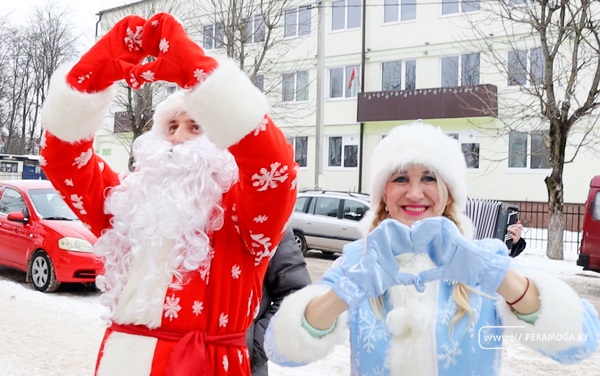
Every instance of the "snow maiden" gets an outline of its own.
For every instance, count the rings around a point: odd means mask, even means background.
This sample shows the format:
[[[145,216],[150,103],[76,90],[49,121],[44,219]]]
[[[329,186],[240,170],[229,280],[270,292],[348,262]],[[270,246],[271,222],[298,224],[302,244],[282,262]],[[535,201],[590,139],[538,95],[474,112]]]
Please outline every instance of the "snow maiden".
[[[271,322],[266,334],[265,347],[271,360],[286,367],[303,365],[324,357],[343,340],[350,327],[351,375],[456,375],[501,375],[502,339],[509,335],[541,353],[562,363],[573,363],[587,358],[597,350],[600,327],[596,310],[561,280],[533,271],[513,268],[504,243],[497,239],[471,240],[471,225],[464,213],[467,198],[466,165],[459,143],[436,127],[418,122],[394,128],[376,147],[372,160],[371,209],[364,219],[365,237],[344,247],[342,256],[335,261],[317,285],[311,285],[288,296]]]

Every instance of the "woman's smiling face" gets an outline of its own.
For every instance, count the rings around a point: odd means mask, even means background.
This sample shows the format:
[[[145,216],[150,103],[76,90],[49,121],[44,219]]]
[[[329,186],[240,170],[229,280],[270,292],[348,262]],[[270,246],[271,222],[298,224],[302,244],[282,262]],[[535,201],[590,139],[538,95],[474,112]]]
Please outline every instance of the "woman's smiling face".
[[[388,180],[384,189],[383,200],[387,207],[390,217],[397,220],[406,225],[410,226],[415,222],[423,219],[442,215],[449,200],[449,196],[444,184],[438,184],[438,179],[434,173],[424,166],[416,165],[412,166],[408,166],[405,170],[392,174]]]

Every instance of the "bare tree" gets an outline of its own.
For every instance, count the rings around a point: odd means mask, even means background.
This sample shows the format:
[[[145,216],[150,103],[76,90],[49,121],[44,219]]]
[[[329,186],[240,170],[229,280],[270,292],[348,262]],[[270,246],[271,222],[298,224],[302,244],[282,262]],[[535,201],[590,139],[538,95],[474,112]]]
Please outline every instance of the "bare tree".
[[[294,0],[195,0],[191,2],[193,11],[189,13],[185,20],[196,37],[202,40],[206,48],[214,49],[218,53],[224,53],[239,63],[240,69],[246,72],[253,82],[271,97],[283,98],[283,74],[308,69],[315,59],[313,54],[294,60],[285,56],[297,45],[302,42],[302,38],[285,38],[284,28],[286,14],[295,18],[299,3]],[[276,117],[284,113],[287,119],[304,116],[295,102],[293,106],[287,106],[285,101],[277,101],[273,106],[272,115]],[[311,27],[311,18],[303,20],[298,17],[295,21],[297,27]],[[314,103],[307,102],[305,108],[314,108]]]
[[[8,40],[9,32],[8,15],[4,15],[0,17],[0,151],[3,151],[7,136],[7,130],[5,126],[8,116],[7,112],[6,99],[8,98],[9,82],[5,73],[8,69],[10,59],[9,58],[9,52],[10,50]]]
[[[533,145],[528,156],[529,160],[547,164],[552,171],[545,179],[547,189],[549,217],[547,257],[554,259],[563,259],[563,237],[565,226],[563,214],[564,195],[563,172],[566,163],[571,163],[582,149],[592,146],[600,101],[600,2],[592,0],[501,0],[483,4],[481,13],[470,17],[472,31],[477,35],[474,39],[481,45],[490,66],[494,66],[504,75],[509,85],[519,89],[503,95],[499,104],[499,118],[505,125],[504,133],[524,131],[537,136],[540,145]],[[546,154],[541,152],[543,148],[549,155],[549,161],[544,160]]]
[[[35,9],[31,17],[32,21],[29,26],[7,26],[1,56],[0,69],[2,69],[3,83],[0,90],[0,103],[4,133],[4,151],[8,153],[21,154],[31,154],[37,152],[39,138],[41,131],[40,119],[39,114],[49,82],[49,78],[59,64],[72,55],[74,51],[74,39],[70,28],[65,21],[70,18],[65,10],[60,8],[55,2],[49,2],[42,8]]]

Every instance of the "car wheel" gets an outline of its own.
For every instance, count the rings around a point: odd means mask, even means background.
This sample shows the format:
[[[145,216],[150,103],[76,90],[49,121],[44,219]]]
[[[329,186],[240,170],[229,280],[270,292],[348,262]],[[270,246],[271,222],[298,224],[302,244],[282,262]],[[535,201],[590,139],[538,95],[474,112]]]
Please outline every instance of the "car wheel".
[[[304,256],[306,256],[308,252],[308,249],[305,237],[299,232],[295,231],[294,232],[294,238],[299,247],[302,252]]]
[[[59,288],[60,284],[56,279],[55,272],[51,261],[47,254],[42,251],[38,251],[33,256],[30,266],[30,274],[33,286],[36,290],[49,293],[54,292]]]

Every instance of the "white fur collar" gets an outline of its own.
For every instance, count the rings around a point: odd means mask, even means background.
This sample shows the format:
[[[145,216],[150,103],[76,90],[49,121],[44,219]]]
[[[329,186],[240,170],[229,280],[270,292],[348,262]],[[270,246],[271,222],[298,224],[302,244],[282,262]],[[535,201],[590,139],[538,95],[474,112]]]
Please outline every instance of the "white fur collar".
[[[386,323],[393,336],[390,347],[390,351],[387,357],[387,362],[391,376],[400,375],[427,376],[437,375],[436,347],[435,334],[438,290],[439,282],[431,282],[426,284],[426,290],[421,294],[412,286],[395,286],[389,290],[392,309],[386,317]],[[422,254],[406,254],[397,257],[401,271],[414,274],[435,267],[428,255]]]

